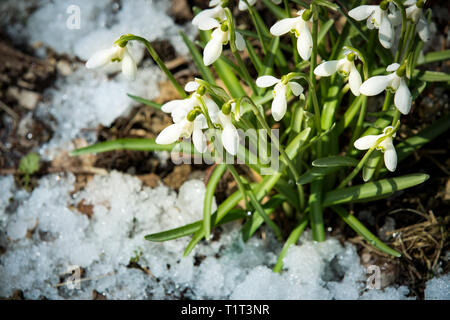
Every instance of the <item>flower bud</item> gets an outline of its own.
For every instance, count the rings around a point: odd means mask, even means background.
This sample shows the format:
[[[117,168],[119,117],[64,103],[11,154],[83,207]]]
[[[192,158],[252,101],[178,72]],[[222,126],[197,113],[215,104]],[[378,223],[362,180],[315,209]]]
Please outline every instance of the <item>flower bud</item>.
[[[302,19],[305,21],[309,21],[310,20],[312,15],[312,11],[310,9],[306,9],[303,13],[302,15]]]
[[[385,0],[381,2],[379,6],[381,10],[386,11],[388,9],[389,5],[389,1]]]
[[[396,71],[397,76],[402,77],[405,75],[406,71],[406,65],[403,65],[399,67]]]
[[[228,115],[231,113],[232,105],[231,107],[231,102],[229,101],[223,105],[221,110],[223,114]]]
[[[200,85],[196,91],[197,94],[201,96],[203,96],[206,92],[206,87],[202,85],[201,86]]]

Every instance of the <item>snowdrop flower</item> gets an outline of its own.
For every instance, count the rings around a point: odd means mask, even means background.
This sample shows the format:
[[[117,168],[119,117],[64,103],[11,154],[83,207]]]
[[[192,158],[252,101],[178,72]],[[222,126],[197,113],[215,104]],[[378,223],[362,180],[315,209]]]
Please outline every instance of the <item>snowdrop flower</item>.
[[[214,8],[203,10],[196,15],[192,20],[192,24],[196,26],[201,30],[210,30],[209,25],[215,21],[223,21],[226,16],[224,9],[221,4],[221,0],[214,0],[209,2],[209,6]]]
[[[273,76],[266,75],[260,77],[256,79],[256,86],[263,88],[270,87],[275,85],[273,92],[274,99],[273,100],[271,109],[273,117],[275,121],[280,121],[286,113],[287,107],[287,102],[286,98],[288,91],[288,86],[292,92],[295,96],[299,96],[303,91],[303,87],[296,82],[290,81],[286,83],[283,79],[279,79]],[[292,78],[296,80],[296,77]]]
[[[310,10],[301,10],[297,12],[298,17],[293,18],[289,18],[283,19],[274,24],[270,29],[270,33],[275,36],[280,36],[285,34],[290,31],[294,32],[297,38],[297,50],[299,54],[303,60],[308,60],[311,55],[313,42],[311,33],[308,26],[308,21],[312,20],[312,14]]]
[[[238,7],[240,11],[244,11],[248,9],[247,5],[244,0],[239,0]],[[247,0],[248,4],[251,6],[253,6],[256,2],[256,0]],[[282,0],[272,0],[273,3],[278,5],[279,4],[280,4]]]
[[[216,20],[210,20],[208,25],[203,25],[207,30],[215,28],[211,35],[211,39],[209,41],[206,45],[203,52],[203,61],[206,67],[215,62],[220,56],[222,52],[222,46],[227,43],[230,39],[230,35],[229,28],[226,22],[221,24]],[[245,41],[240,33],[236,32],[235,35],[236,35],[235,40],[236,48],[241,51],[245,49]]]
[[[206,106],[210,117],[212,121],[216,121],[219,109],[215,102],[208,97],[203,95],[204,93],[198,83],[194,81],[186,83],[185,90],[188,92],[194,92],[189,98],[177,100],[173,100],[161,106],[162,111],[166,112],[171,114],[174,123],[163,130],[156,138],[156,143],[161,144],[170,144],[175,142],[180,138],[188,138],[192,135],[193,144],[197,151],[202,153],[206,151],[207,143],[203,130],[207,128],[207,123],[203,114],[201,114],[201,104],[199,99],[202,99]]]
[[[426,0],[407,0],[403,5],[407,6],[406,11],[407,18],[411,20],[417,24],[417,31],[421,40],[425,42],[429,40],[430,36],[430,31],[428,22],[424,16],[423,9]]]
[[[385,0],[380,3],[380,5],[362,5],[353,9],[348,12],[349,16],[358,21],[361,21],[367,19],[367,27],[370,29],[379,29],[379,40],[383,47],[389,49],[392,45],[394,34],[393,27],[397,25],[402,21],[398,11],[392,3]]]
[[[397,134],[390,134],[394,128],[391,126],[389,126],[384,129],[382,134],[378,135],[368,135],[357,139],[354,143],[355,148],[359,150],[366,150],[374,147],[379,139],[384,137],[384,138],[375,149],[380,150],[384,153],[384,160],[386,168],[390,171],[394,172],[397,166],[397,154],[393,144],[393,138]]]
[[[232,120],[231,111],[233,111],[235,104],[225,104],[222,108],[218,115],[218,121],[223,128],[221,136],[222,143],[226,151],[232,155],[236,155],[238,150],[239,142],[239,137],[238,132],[235,126],[233,125]]]
[[[314,74],[318,76],[325,77],[330,76],[336,72],[338,72],[344,76],[348,78],[349,85],[352,92],[355,96],[359,96],[361,91],[359,91],[362,81],[361,76],[355,66],[354,60],[358,57],[357,53],[347,49],[344,52],[344,58],[338,60],[334,60],[326,61],[317,66],[314,70]]]
[[[393,73],[383,76],[374,76],[365,81],[360,87],[360,93],[367,96],[373,96],[378,94],[387,89],[395,92],[394,100],[394,104],[399,111],[403,114],[408,114],[411,107],[412,99],[410,91],[405,82],[405,66],[400,67],[399,63],[393,63],[386,68],[386,71]]]
[[[127,79],[134,80],[136,76],[137,70],[137,66],[135,61],[129,52],[126,46],[122,47],[117,44],[116,43],[113,47],[99,51],[92,56],[86,63],[86,68],[90,69],[99,68],[113,62],[120,62],[122,66],[122,71],[124,75]]]

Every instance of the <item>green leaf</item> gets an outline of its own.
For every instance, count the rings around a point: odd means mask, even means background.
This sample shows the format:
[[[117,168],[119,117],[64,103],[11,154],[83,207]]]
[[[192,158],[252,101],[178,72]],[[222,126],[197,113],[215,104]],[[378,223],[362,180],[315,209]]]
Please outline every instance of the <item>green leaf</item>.
[[[70,153],[71,156],[75,156],[92,153],[98,153],[124,149],[127,150],[150,151],[172,151],[176,144],[164,145],[157,144],[154,139],[138,138],[123,138],[125,139],[120,139],[103,142],[98,143],[87,147],[81,148],[75,150]]]
[[[197,221],[180,227],[165,231],[147,235],[145,237],[146,240],[154,242],[162,242],[179,238],[187,236],[201,229],[203,224],[203,220],[199,220]],[[211,222],[213,226],[218,226],[233,221],[246,218],[247,216],[245,212],[241,209],[231,209],[226,216],[217,223],[215,223],[217,215],[215,212],[211,217]]]
[[[450,50],[442,50],[444,51],[431,52],[425,55],[424,60],[418,63],[419,65],[433,62],[441,61],[450,59]]]
[[[214,77],[209,68],[204,65],[202,56],[196,47],[192,42],[186,35],[184,32],[180,31],[180,34],[188,49],[198,70],[199,70],[204,80],[205,80],[211,83],[214,83],[215,81]]]
[[[292,230],[281,251],[277,261],[273,269],[273,272],[277,272],[277,273],[281,272],[283,264],[283,260],[286,255],[288,250],[290,246],[296,243],[308,224],[308,215],[305,215],[300,221],[299,223],[294,230]]]
[[[321,24],[319,33],[318,34],[318,44],[320,44],[323,40],[328,32],[329,32],[330,28],[334,25],[334,21],[335,20],[331,19],[329,20],[323,24]]]
[[[329,1],[325,0],[314,0],[313,3],[314,4],[328,8],[334,11],[337,11],[339,8],[339,6]]]
[[[264,217],[259,214],[253,213],[250,219],[248,219],[244,225],[241,230],[244,242],[248,241],[255,232],[257,231],[264,221]],[[271,198],[268,202],[263,205],[262,206],[264,210],[266,215],[268,216],[278,208],[284,201],[283,197],[279,195],[275,195],[275,196]]]
[[[341,167],[334,166],[336,167],[315,167],[310,169],[300,176],[296,183],[300,185],[302,185],[310,183],[315,180],[325,176],[333,173],[337,171]]]
[[[19,170],[22,174],[31,175],[39,170],[40,166],[40,158],[39,154],[35,153],[28,153],[27,155],[21,158],[19,165]]]
[[[154,108],[160,110],[161,108],[161,104],[151,101],[141,97],[135,96],[129,93],[127,93],[128,96],[134,100],[142,104],[153,107]]]
[[[384,243],[373,234],[353,215],[351,215],[348,211],[341,207],[337,206],[333,206],[332,208],[356,233],[365,239],[368,243],[381,251],[393,256],[397,257],[401,257],[401,254],[395,250],[391,248]]]
[[[416,70],[414,73],[414,77],[418,77],[419,80],[431,82],[449,82],[450,80],[450,74],[442,72],[430,71],[420,71]]]
[[[355,166],[360,162],[356,159],[352,157],[344,156],[329,156],[331,157],[321,158],[317,159],[312,162],[312,165],[316,167],[334,167],[351,166]]]
[[[204,199],[203,214],[203,227],[206,239],[209,239],[211,230],[211,222],[212,206],[214,194],[218,183],[223,174],[226,170],[228,166],[224,163],[219,163],[212,173],[207,185]]]
[[[422,183],[428,179],[430,175],[424,174],[411,174],[403,176],[379,180],[342,189],[330,191],[326,193],[323,199],[323,206],[329,206],[344,203],[354,202],[364,200],[368,198],[377,197],[390,194],[390,193],[412,187]]]
[[[367,161],[364,165],[363,170],[363,180],[366,182],[370,180],[375,172],[379,162],[381,160],[382,156],[382,155],[381,151],[375,150],[370,154],[370,155]]]

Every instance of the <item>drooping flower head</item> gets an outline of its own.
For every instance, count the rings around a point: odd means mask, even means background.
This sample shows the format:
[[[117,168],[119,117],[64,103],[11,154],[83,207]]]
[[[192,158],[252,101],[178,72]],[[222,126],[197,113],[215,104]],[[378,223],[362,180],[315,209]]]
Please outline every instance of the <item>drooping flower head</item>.
[[[239,145],[239,141],[240,141],[238,132],[232,121],[232,115],[235,111],[235,103],[226,103],[222,108],[217,117],[218,121],[222,128],[221,139],[223,145],[226,151],[232,155],[236,155],[238,150]]]
[[[422,41],[427,42],[430,37],[430,30],[428,22],[424,15],[423,8],[427,0],[407,0],[403,5],[407,6],[406,11],[407,18],[416,23],[416,28],[419,36]]]
[[[353,9],[348,12],[349,16],[358,21],[361,21],[367,19],[367,27],[370,29],[379,29],[379,40],[383,47],[388,49],[391,48],[394,36],[394,32],[393,27],[401,23],[401,17],[399,12],[392,3],[385,0],[380,3],[380,5],[362,5]]]
[[[385,69],[392,74],[381,76],[374,76],[365,81],[360,87],[360,93],[367,96],[373,96],[377,95],[386,89],[395,92],[394,100],[394,104],[399,111],[403,114],[408,114],[411,108],[412,99],[410,91],[405,80],[405,66],[401,66],[397,63],[393,63]]]
[[[293,18],[289,18],[283,19],[274,24],[270,29],[270,33],[275,36],[280,36],[285,34],[290,31],[294,32],[297,38],[297,50],[300,56],[304,60],[308,60],[311,55],[313,42],[311,33],[309,28],[308,23],[312,18],[312,13],[310,9],[305,9],[297,12],[298,17]]]
[[[365,150],[369,149],[373,147],[378,143],[375,149],[382,151],[384,154],[384,162],[386,167],[389,171],[394,172],[397,166],[397,154],[393,144],[393,137],[395,137],[396,133],[392,133],[393,127],[389,126],[384,129],[382,134],[376,135],[368,135],[357,139],[354,143],[355,148],[359,150]],[[378,141],[382,139],[381,143]]]
[[[210,1],[210,6],[214,6],[213,8],[204,10],[195,16],[192,22],[195,25],[201,30],[212,30],[211,38],[206,45],[203,52],[203,61],[206,67],[215,62],[220,56],[222,52],[223,46],[225,44],[229,41],[231,37],[229,27],[229,23],[226,18],[226,14],[224,8],[227,2],[212,0],[214,1]],[[236,48],[241,51],[245,49],[245,41],[240,33],[236,31],[235,36],[235,40]]]
[[[173,100],[165,104],[161,107],[162,111],[171,114],[174,123],[163,130],[156,138],[156,143],[161,144],[170,144],[175,142],[180,138],[188,138],[192,135],[193,144],[197,151],[202,153],[206,151],[207,143],[203,130],[208,128],[205,116],[202,113],[202,101],[207,108],[210,118],[216,121],[219,109],[216,103],[204,94],[204,88],[194,81],[186,83],[185,90],[188,92],[194,92],[187,99]]]
[[[295,96],[299,96],[303,91],[303,87],[296,82],[292,81],[287,81],[283,79],[279,79],[273,76],[265,75],[257,78],[256,83],[257,86],[263,88],[274,86],[273,95],[272,108],[271,106],[272,115],[275,121],[280,121],[284,116],[286,112],[287,108],[287,96],[289,88]],[[298,79],[298,77],[294,77],[291,79]]]
[[[345,49],[344,53],[344,57],[338,60],[334,60],[326,61],[317,66],[314,70],[314,74],[318,76],[325,77],[330,76],[336,72],[348,78],[349,85],[352,92],[355,96],[359,96],[361,91],[359,91],[362,81],[361,76],[356,67],[354,62],[357,57],[358,59],[358,54],[350,49]]]
[[[137,71],[137,67],[136,63],[134,59],[129,52],[125,44],[123,47],[118,44],[114,44],[111,48],[98,51],[86,62],[86,68],[90,69],[99,68],[104,66],[108,64],[116,62],[121,63],[122,72],[126,78],[130,80],[134,80],[136,76]]]
[[[248,7],[244,0],[239,0],[238,7],[240,11],[244,11],[248,9]],[[248,4],[251,6],[253,6],[256,2],[256,0],[247,0]],[[272,0],[273,3],[278,5],[279,4],[280,4],[282,0]]]

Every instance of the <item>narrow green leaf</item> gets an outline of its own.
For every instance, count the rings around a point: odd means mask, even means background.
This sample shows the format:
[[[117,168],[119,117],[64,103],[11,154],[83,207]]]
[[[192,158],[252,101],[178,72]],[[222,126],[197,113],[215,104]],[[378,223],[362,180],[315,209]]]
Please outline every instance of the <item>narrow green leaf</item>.
[[[291,232],[282,249],[279,256],[277,261],[273,269],[273,272],[279,273],[282,269],[283,265],[283,260],[287,253],[290,246],[296,243],[305,229],[308,223],[308,215],[305,215],[300,221],[296,228]]]
[[[384,243],[367,229],[355,216],[350,214],[348,211],[341,207],[337,206],[333,206],[332,208],[356,233],[365,239],[368,243],[381,251],[393,256],[397,257],[401,257],[401,254],[395,250],[391,248]]]
[[[127,93],[128,96],[134,100],[142,104],[153,107],[153,108],[161,110],[161,104],[159,104],[155,102],[151,101],[141,97],[135,96],[129,93]]]
[[[312,165],[316,167],[334,167],[351,166],[355,166],[360,162],[356,159],[352,157],[346,156],[329,156],[331,157],[321,158],[317,159],[312,162]]]
[[[156,242],[162,242],[172,240],[183,237],[187,236],[201,229],[203,224],[203,220],[199,220],[197,221],[180,227],[165,231],[147,235],[145,237],[146,240]],[[233,221],[246,218],[247,216],[245,212],[241,209],[231,209],[228,213],[223,219],[216,223],[217,212],[211,216],[211,224],[214,226],[218,226]]]
[[[428,179],[430,175],[424,174],[411,174],[403,176],[379,180],[342,189],[330,191],[326,193],[323,199],[323,206],[327,206],[358,201],[373,197],[376,197],[389,194],[390,193],[412,187],[422,183]]]
[[[431,52],[425,55],[424,60],[418,63],[419,65],[428,63],[446,60],[450,59],[450,50],[442,50],[444,51]]]
[[[431,82],[449,82],[450,80],[450,74],[442,72],[430,71],[420,71],[416,70],[414,73],[414,77],[418,77],[419,80]]]
[[[164,145],[157,144],[154,139],[138,138],[123,138],[125,139],[120,139],[103,142],[98,143],[87,147],[80,148],[75,150],[70,153],[71,156],[75,156],[92,153],[98,153],[116,150],[124,150],[153,151],[170,151],[174,148],[176,144]]]
[[[382,158],[382,154],[381,151],[375,150],[370,154],[370,155],[367,161],[364,165],[363,170],[363,180],[366,182],[370,180],[374,174],[378,165]]]
[[[310,183],[315,180],[325,176],[333,173],[340,169],[341,168],[336,166],[334,167],[315,167],[308,170],[303,174],[301,175],[297,181],[297,184],[302,185]]]
[[[220,163],[214,170],[208,182],[205,193],[203,211],[203,227],[206,239],[208,240],[210,236],[211,228],[211,222],[212,206],[214,194],[218,183],[223,174],[227,170],[227,165],[224,163]]]

